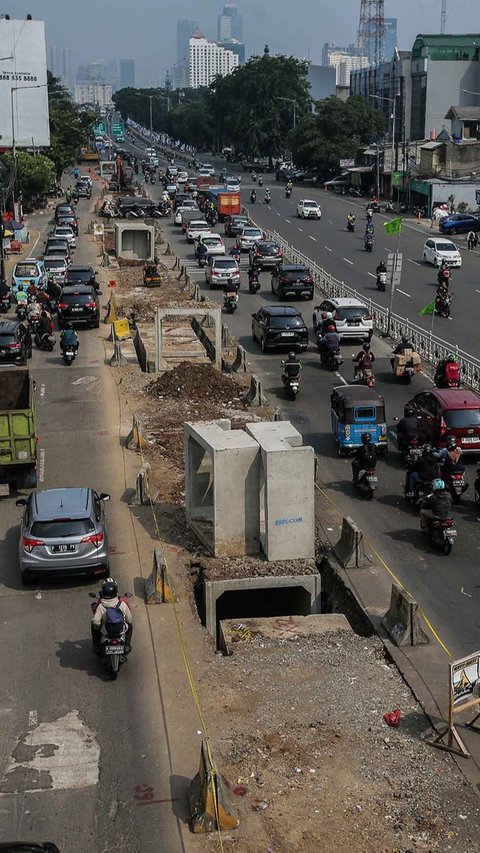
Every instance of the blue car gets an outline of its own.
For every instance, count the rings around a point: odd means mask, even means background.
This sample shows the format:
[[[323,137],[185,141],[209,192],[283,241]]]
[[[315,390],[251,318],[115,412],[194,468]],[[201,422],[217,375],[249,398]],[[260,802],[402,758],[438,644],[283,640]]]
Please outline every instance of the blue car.
[[[43,261],[33,258],[27,258],[16,263],[13,269],[12,276],[12,289],[13,295],[15,295],[21,283],[25,291],[32,283],[40,288],[45,288],[48,280],[47,275]]]
[[[448,234],[453,234],[466,233],[472,230],[475,232],[480,231],[480,216],[466,213],[456,213],[443,218],[440,222],[439,229],[441,233]]]

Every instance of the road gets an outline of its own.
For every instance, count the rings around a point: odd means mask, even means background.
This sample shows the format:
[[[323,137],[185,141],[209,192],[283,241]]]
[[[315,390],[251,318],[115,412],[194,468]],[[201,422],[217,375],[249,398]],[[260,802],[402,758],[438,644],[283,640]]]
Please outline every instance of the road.
[[[53,353],[35,351],[29,365],[37,384],[39,452],[39,487],[86,485],[111,493],[112,499],[107,505],[112,574],[118,578],[121,592],[138,593],[130,599],[135,623],[132,655],[115,683],[110,681],[91,652],[89,594],[100,584],[75,580],[40,584],[38,589],[21,587],[17,555],[20,513],[13,498],[2,499],[0,518],[0,574],[2,669],[0,688],[0,786],[1,840],[54,840],[62,852],[80,851],[84,853],[176,851],[184,849],[177,808],[178,792],[172,769],[172,751],[176,750],[166,723],[165,690],[159,687],[167,666],[156,657],[154,639],[164,641],[157,617],[144,607],[142,577],[151,567],[151,551],[143,554],[124,494],[132,484],[130,466],[119,440],[119,405],[113,373],[106,365],[104,343],[107,333],[104,326],[100,330],[80,331],[80,352],[72,368],[63,365],[57,346]],[[79,201],[80,236],[74,262],[96,264],[97,247],[86,234],[90,202]],[[30,224],[44,232],[49,227],[46,216],[37,216]],[[147,785],[153,791],[153,803],[141,801]],[[193,768],[199,754],[192,753]]]
[[[474,461],[466,460],[470,488],[460,506],[454,510],[459,537],[450,558],[440,557],[420,535],[418,514],[403,500],[404,473],[392,440],[387,461],[378,463],[379,488],[371,505],[357,498],[351,483],[350,461],[337,458],[331,434],[329,401],[332,388],[342,382],[351,381],[353,371],[349,362],[360,345],[342,345],[344,361],[340,376],[332,375],[320,367],[318,355],[312,342],[302,361],[304,366],[300,394],[295,402],[286,401],[280,379],[282,354],[261,354],[258,346],[250,341],[251,314],[263,305],[277,302],[270,292],[268,272],[261,275],[262,290],[256,295],[249,294],[245,272],[242,277],[241,293],[237,313],[223,320],[247,351],[250,369],[260,377],[273,405],[277,405],[302,433],[305,443],[312,444],[319,458],[319,473],[328,496],[344,515],[352,516],[386,562],[423,607],[445,644],[455,657],[466,654],[478,647],[478,512],[473,500]],[[282,198],[283,187],[269,177],[273,201],[271,208],[257,203],[253,212],[255,220],[264,228],[273,228],[336,275],[378,300],[389,297],[378,292],[368,274],[378,261],[365,255],[358,234],[351,235],[342,230],[351,202],[319,191],[306,190],[305,197],[321,197],[323,212],[322,222],[297,222],[293,214],[295,201]],[[394,435],[394,416],[402,417],[404,403],[418,390],[432,386],[428,376],[416,376],[410,388],[394,383],[389,364],[390,349],[385,342],[374,338],[373,347],[376,354],[377,391],[385,396],[390,435]],[[410,294],[403,304],[420,308],[430,300],[434,292],[432,270],[413,263],[421,254],[425,230],[409,224],[404,230],[402,250],[412,261],[413,278],[402,282]],[[189,272],[211,298],[221,302],[222,294],[205,288],[203,272],[196,266],[191,248],[172,222],[164,224],[167,238]],[[470,293],[474,282],[462,278],[472,276],[479,258],[468,256],[462,272],[454,275]],[[296,303],[310,326],[312,303]],[[149,187],[149,194],[158,199],[162,188],[158,184]],[[475,321],[473,316],[468,322],[469,340],[473,341]],[[480,295],[473,292],[469,304],[473,309]],[[251,190],[248,184],[243,190],[245,203]],[[468,349],[465,331],[461,339],[464,349]],[[448,323],[448,329],[456,329],[455,320]],[[247,267],[246,255],[242,257],[242,269]],[[296,186],[293,194],[298,197],[302,191]],[[226,239],[227,252],[234,241]],[[384,217],[376,216],[377,223],[381,223]],[[381,240],[386,249],[389,241]],[[399,302],[395,307],[401,313]]]

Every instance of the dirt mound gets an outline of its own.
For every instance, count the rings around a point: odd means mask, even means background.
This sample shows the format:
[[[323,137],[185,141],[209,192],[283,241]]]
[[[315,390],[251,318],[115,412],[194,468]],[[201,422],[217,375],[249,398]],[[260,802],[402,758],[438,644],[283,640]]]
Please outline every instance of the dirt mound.
[[[195,365],[183,361],[179,366],[152,381],[147,387],[147,393],[156,398],[167,397],[190,402],[196,402],[235,403],[236,407],[247,408],[240,398],[245,391],[231,376],[222,374],[211,365]]]

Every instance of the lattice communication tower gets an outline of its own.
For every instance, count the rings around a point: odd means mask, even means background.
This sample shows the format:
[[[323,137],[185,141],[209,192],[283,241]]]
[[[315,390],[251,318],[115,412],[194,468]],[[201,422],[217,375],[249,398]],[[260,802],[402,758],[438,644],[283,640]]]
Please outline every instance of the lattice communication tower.
[[[384,0],[361,0],[359,25],[358,36],[358,52],[360,56],[367,56],[371,64],[377,64],[384,60],[385,52],[385,33]]]

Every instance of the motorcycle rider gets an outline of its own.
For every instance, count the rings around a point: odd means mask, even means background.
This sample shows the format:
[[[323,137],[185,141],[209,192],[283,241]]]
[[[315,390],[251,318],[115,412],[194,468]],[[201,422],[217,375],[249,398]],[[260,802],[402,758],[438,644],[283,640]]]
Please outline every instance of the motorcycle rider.
[[[196,249],[196,256],[198,261],[207,260],[208,250],[207,246],[203,242],[201,239],[198,242]]]
[[[445,489],[445,483],[441,478],[435,478],[432,483],[432,494],[423,499],[420,514],[421,531],[428,532],[430,523],[434,520],[442,520],[448,518],[452,512],[452,499],[450,494]]]
[[[35,335],[36,342],[40,343],[42,339],[45,335],[50,336],[53,331],[53,324],[51,319],[46,310],[42,310],[40,316]]]
[[[376,268],[377,284],[379,283],[380,275],[382,273],[387,273],[386,263],[382,260],[377,266]]]
[[[393,351],[393,356],[400,354],[404,354],[405,350],[410,350],[414,351],[414,347],[411,341],[406,334],[402,334],[400,342]],[[395,359],[392,357],[390,361],[393,370]]]
[[[72,348],[76,352],[79,346],[78,337],[76,333],[73,328],[71,323],[67,323],[64,330],[61,332],[60,339],[60,347],[63,355],[68,348]]]
[[[264,199],[265,203],[269,203],[271,200],[271,194],[269,189],[267,188],[265,192],[265,196]]]
[[[288,354],[288,358],[283,361],[282,362],[283,369],[282,380],[285,376],[285,379],[299,379],[302,366],[301,362],[294,351],[290,351]]]
[[[347,216],[347,230],[349,227],[353,230],[354,227],[356,222],[356,217],[352,210]]]
[[[358,480],[358,476],[361,470],[370,470],[376,468],[377,458],[377,453],[376,446],[371,441],[371,434],[367,432],[361,435],[361,446],[356,451],[352,461],[352,469],[353,479],[354,483]]]
[[[261,174],[258,178],[258,186],[261,187],[263,186],[263,178]]]
[[[408,450],[411,440],[418,436],[418,419],[412,406],[406,404],[404,411],[404,417],[397,423],[397,441],[399,451]]]
[[[252,189],[250,196],[250,201],[253,205],[256,201],[256,193],[255,189]]]
[[[439,362],[435,369],[434,383],[439,387],[444,387],[459,386],[460,378],[460,366],[456,356],[451,352],[447,357]]]
[[[340,346],[340,337],[335,326],[330,322],[325,333],[321,338],[319,342],[320,357],[328,359],[329,353],[336,352]]]
[[[448,440],[446,447],[434,453],[436,459],[441,463],[441,475],[447,477],[455,472],[459,473],[465,470],[465,466],[460,462],[462,451],[457,445],[455,437],[451,436]]]
[[[444,286],[448,289],[448,286],[451,279],[451,271],[445,259],[443,259],[441,263],[437,277],[439,287]]]
[[[422,449],[422,455],[407,472],[407,497],[413,497],[417,485],[421,483],[428,483],[434,480],[438,474],[438,462],[434,454],[435,452],[430,444],[425,444]]]
[[[254,263],[253,265],[249,267],[248,272],[249,285],[255,282],[258,282],[259,280],[260,267]]]
[[[371,207],[369,207],[368,209],[367,207],[366,214],[367,224],[368,224],[372,223],[373,215],[373,211]]]
[[[24,290],[24,286],[21,284],[19,284],[15,296],[15,297],[17,304],[22,303],[26,304],[28,301],[28,293]]]
[[[130,653],[133,630],[133,620],[131,611],[126,601],[122,598],[118,596],[118,585],[114,578],[109,577],[103,582],[97,605],[91,623],[91,632],[94,651],[97,655],[100,651],[100,641],[102,632],[104,617],[108,608],[117,608],[121,611],[127,626],[125,646],[125,654]]]
[[[4,299],[11,296],[11,289],[5,280],[1,280],[0,283],[0,301]]]
[[[373,367],[373,363],[375,360],[375,354],[371,351],[369,343],[365,342],[356,356],[352,359],[355,364],[354,377],[354,381],[359,379],[364,370],[368,370],[372,371]]]

